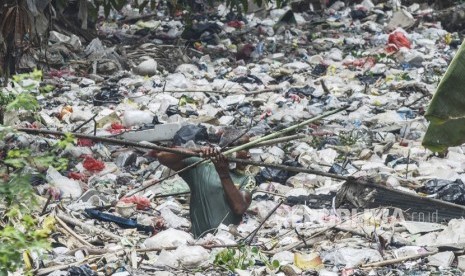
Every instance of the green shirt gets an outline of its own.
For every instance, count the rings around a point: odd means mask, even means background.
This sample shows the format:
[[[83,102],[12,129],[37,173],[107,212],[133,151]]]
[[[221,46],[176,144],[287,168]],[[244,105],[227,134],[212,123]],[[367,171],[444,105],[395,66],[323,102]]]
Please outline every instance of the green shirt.
[[[195,237],[197,238],[215,230],[221,223],[226,225],[233,224],[239,224],[242,219],[242,215],[235,215],[229,205],[219,176],[213,164],[209,162],[197,166],[179,174],[189,186],[191,191],[190,208],[190,217],[192,225],[192,231]],[[241,174],[230,172],[231,179],[235,185],[239,190],[251,193],[255,186],[255,181],[253,177]],[[202,159],[194,156],[183,160],[184,165],[188,166]]]

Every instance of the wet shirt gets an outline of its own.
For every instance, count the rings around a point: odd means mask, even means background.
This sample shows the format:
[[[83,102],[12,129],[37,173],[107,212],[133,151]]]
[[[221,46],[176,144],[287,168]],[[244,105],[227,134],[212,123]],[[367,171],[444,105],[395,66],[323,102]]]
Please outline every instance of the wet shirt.
[[[191,191],[190,208],[190,217],[192,225],[192,232],[196,238],[204,235],[207,233],[212,232],[222,223],[226,225],[233,224],[239,224],[242,219],[242,215],[235,215],[229,205],[219,176],[213,164],[209,163],[202,164],[179,174],[189,186]],[[230,172],[231,178],[234,184],[239,190],[251,193],[255,186],[255,181],[253,177],[241,174]],[[183,159],[184,165],[190,165],[202,159],[195,157]]]

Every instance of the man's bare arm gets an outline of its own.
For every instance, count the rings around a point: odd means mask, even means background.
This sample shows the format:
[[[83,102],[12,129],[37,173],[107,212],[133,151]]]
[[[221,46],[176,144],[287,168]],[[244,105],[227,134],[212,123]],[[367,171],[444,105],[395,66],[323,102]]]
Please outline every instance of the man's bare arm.
[[[225,192],[226,198],[233,212],[237,215],[241,215],[245,213],[251,203],[251,196],[249,193],[238,190],[235,186],[230,176],[229,171],[229,164],[226,158],[218,149],[209,148],[202,151],[206,157],[211,157],[213,163],[220,178],[223,188]]]
[[[161,151],[152,151],[148,153],[149,156],[156,157],[161,164],[173,170],[178,171],[186,167],[186,166],[183,161],[184,159],[188,158],[188,156],[179,154]],[[197,153],[200,151],[198,150],[194,150],[183,148],[177,148],[184,151],[192,153]]]

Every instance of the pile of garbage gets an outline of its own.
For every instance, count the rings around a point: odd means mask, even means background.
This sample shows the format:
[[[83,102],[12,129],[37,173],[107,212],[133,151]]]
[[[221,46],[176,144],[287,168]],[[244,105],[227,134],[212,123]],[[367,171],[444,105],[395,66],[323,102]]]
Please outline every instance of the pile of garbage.
[[[56,226],[51,249],[30,256],[36,275],[223,275],[227,273],[242,275],[335,275],[388,274],[393,270],[408,274],[447,273],[460,275],[465,269],[465,219],[465,200],[464,147],[452,147],[443,155],[435,154],[420,145],[428,124],[423,115],[429,101],[461,42],[461,37],[442,28],[441,23],[427,20],[432,11],[427,4],[404,6],[398,1],[363,1],[347,6],[343,1],[335,1],[323,11],[306,10],[298,12],[291,8],[251,7],[246,15],[238,16],[221,4],[213,14],[201,16],[188,26],[179,18],[126,20],[125,13],[135,14],[129,7],[99,25],[99,31],[108,41],[97,38],[86,45],[77,37],[51,32],[49,49],[35,56],[30,65],[39,65],[46,60],[54,69],[17,75],[3,89],[2,101],[9,101],[9,108],[1,109],[4,126],[55,131],[55,135],[30,133],[2,126],[3,140],[0,144],[3,162],[13,168],[21,168],[34,176],[32,183],[43,207],[41,218],[52,217]],[[190,232],[188,186],[178,175],[166,179],[171,171],[147,154],[150,145],[197,147],[220,144],[230,129],[246,133],[254,140],[334,110],[334,114],[304,125],[294,132],[249,149],[253,161],[297,167],[324,173],[298,173],[276,168],[249,166],[246,171],[258,181],[252,203],[240,225],[220,225],[214,233],[195,240]],[[96,140],[92,136],[120,140],[120,144]],[[88,135],[80,137],[68,133]]]

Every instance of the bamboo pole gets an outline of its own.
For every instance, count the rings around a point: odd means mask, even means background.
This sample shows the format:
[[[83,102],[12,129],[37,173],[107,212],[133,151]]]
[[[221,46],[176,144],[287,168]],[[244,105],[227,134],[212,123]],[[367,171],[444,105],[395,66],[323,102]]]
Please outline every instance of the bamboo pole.
[[[224,156],[238,151],[243,150],[260,143],[268,140],[276,138],[286,133],[293,131],[309,124],[335,114],[343,111],[350,107],[349,106],[349,105],[333,110],[312,118],[304,121],[295,125],[289,127],[268,135],[259,138],[255,140],[239,146],[224,152]]]
[[[297,135],[292,135],[269,140],[262,142],[250,147],[250,148],[247,149],[254,148],[268,146],[270,146],[281,143],[285,143],[288,142],[302,139],[308,137],[308,135],[302,134],[295,134]]]
[[[94,136],[76,133],[70,133],[79,138],[91,139],[95,141],[105,142],[115,144],[151,149],[189,156],[200,156],[199,154],[184,150],[148,144],[127,141],[110,138]],[[305,168],[288,166],[276,164],[271,164],[243,159],[231,158],[227,158],[228,161],[240,164],[251,165],[263,167],[267,167],[290,171],[295,172],[299,172],[312,174],[329,177],[342,180],[347,180],[350,178],[338,175]],[[337,112],[333,110],[332,114],[327,114],[316,117],[299,124],[253,141],[234,148],[224,152],[225,155],[255,146],[260,143],[267,140],[264,138],[272,139],[282,134],[293,130],[304,125],[335,113]],[[67,133],[55,131],[39,129],[19,128],[18,131],[20,131],[32,134],[45,134],[63,136]],[[338,111],[342,111],[340,108]]]
[[[282,135],[307,125],[311,123],[345,110],[350,106],[344,106],[344,107],[330,111],[279,131],[262,137],[250,142],[228,150],[223,153],[224,155],[228,155],[238,151],[257,146],[261,143],[277,138]],[[81,138],[108,143],[150,149],[184,155],[187,156],[201,156],[197,153],[194,153],[190,151],[159,146],[155,145],[128,141],[111,138],[94,136],[77,133],[69,133],[76,137]],[[273,164],[268,164],[261,162],[257,162],[248,160],[232,158],[227,158],[229,162],[265,167],[269,167],[289,171],[307,173],[329,177],[342,180],[347,180],[350,178],[337,175],[309,169]],[[141,187],[130,192],[125,196],[129,196],[146,189],[156,184],[185,170],[196,166],[202,163],[209,162],[209,160],[202,160],[191,165],[162,179],[153,181],[149,181]],[[68,133],[41,129],[19,128],[16,130],[32,134],[45,134],[61,136],[64,136]]]

